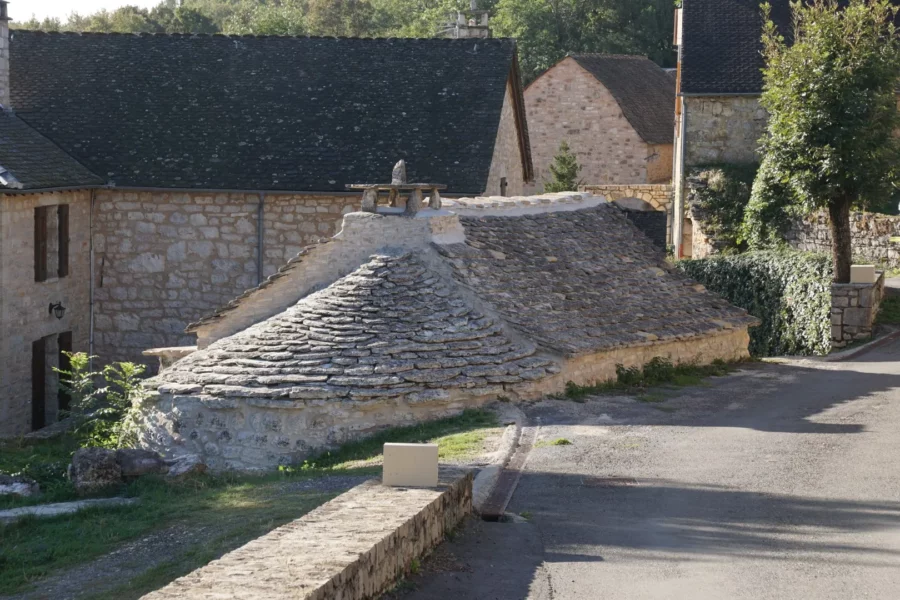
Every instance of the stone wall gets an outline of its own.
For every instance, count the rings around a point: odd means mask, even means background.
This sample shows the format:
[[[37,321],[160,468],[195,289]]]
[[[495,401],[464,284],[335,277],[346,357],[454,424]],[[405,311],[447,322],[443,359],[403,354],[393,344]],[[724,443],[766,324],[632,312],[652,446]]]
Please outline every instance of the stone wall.
[[[452,532],[472,509],[472,474],[450,470],[442,471],[438,488],[390,488],[371,480],[341,495],[300,518],[258,538],[162,588],[143,597],[147,600],[240,598],[246,600],[270,600],[278,598],[292,598],[308,600],[369,600],[388,590],[396,580],[409,571],[414,560],[420,560]]]
[[[884,274],[880,273],[874,284],[862,284],[858,283],[842,284],[831,284],[832,300],[831,319],[832,347],[841,348],[852,342],[870,339],[872,337],[874,322],[884,295]]]
[[[638,185],[604,184],[592,183],[579,186],[579,190],[600,196],[604,196],[609,202],[615,202],[622,199],[633,198],[644,201],[655,210],[668,212],[672,206],[674,189],[671,185],[666,184],[644,185]]]
[[[900,216],[895,216],[858,212],[852,212],[851,217],[851,230],[853,255],[867,262],[872,262],[882,267],[893,268],[900,268]],[[819,212],[794,221],[785,236],[791,246],[800,250],[827,253],[831,254],[831,242],[830,219],[826,213]]]
[[[649,146],[652,159],[647,161],[647,183],[652,184],[671,184],[673,175],[673,144],[659,144]]]
[[[579,178],[590,183],[643,184],[648,183],[648,165],[652,165],[653,177],[660,177],[660,172],[668,168],[671,177],[671,148],[668,159],[653,146],[646,144],[629,123],[612,94],[592,75],[571,58],[567,58],[546,72],[525,90],[526,111],[535,172],[536,191],[543,190],[543,181],[550,178],[549,167],[558,151],[561,142],[566,141],[577,156],[582,168]],[[655,153],[659,156],[649,160]]]
[[[759,106],[758,98],[751,96],[726,96],[724,97],[685,97],[685,166],[690,166],[720,163],[745,163],[758,162],[757,149],[767,124],[767,112]]]
[[[52,370],[57,364],[58,351],[57,336],[63,332],[72,331],[74,351],[88,351],[90,314],[89,297],[90,267],[90,191],[73,191],[41,194],[4,195],[0,199],[0,435],[19,435],[31,431],[31,408],[32,386],[31,374],[32,342],[46,338],[46,423],[55,422],[57,414],[57,392],[56,377]],[[56,236],[53,232],[56,222],[56,211],[50,210],[51,218],[48,227],[48,280],[35,283],[34,260],[35,207],[55,205],[69,204],[69,275],[57,278]],[[49,305],[61,302],[66,309],[62,320],[48,312]]]
[[[228,193],[144,192],[121,190],[98,190],[95,207],[95,351],[103,360],[130,360],[156,367],[154,359],[141,356],[143,349],[194,344],[193,336],[183,333],[186,325],[201,318],[258,283],[261,277],[272,273],[305,246],[335,233],[343,214],[360,201],[356,196],[326,196],[267,194],[263,200],[263,274],[259,273],[257,256],[259,239],[258,220],[260,201],[259,194]]]
[[[513,91],[508,83],[504,99],[500,122],[497,133],[485,193],[487,195],[501,195],[501,179],[506,178],[506,196],[521,195],[524,191],[525,186],[522,155],[519,140],[519,135],[513,105]]]

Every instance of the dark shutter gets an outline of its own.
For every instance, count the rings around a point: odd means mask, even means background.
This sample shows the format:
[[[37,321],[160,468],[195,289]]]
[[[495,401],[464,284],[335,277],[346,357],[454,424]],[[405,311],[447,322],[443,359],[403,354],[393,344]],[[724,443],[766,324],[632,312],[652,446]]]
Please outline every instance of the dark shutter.
[[[58,277],[61,278],[68,276],[69,266],[69,204],[62,204],[57,207],[58,217]]]
[[[35,254],[34,258],[35,276],[35,281],[39,282],[47,280],[47,212],[46,207],[36,207],[34,215],[34,248]]]
[[[32,415],[31,424],[32,430],[37,430],[45,427],[46,403],[46,358],[45,356],[46,346],[44,338],[32,342]]]
[[[67,331],[59,334],[58,338],[59,356],[58,363],[60,371],[69,371],[71,367],[71,362],[67,353],[72,353],[72,331]],[[58,405],[60,412],[69,410],[71,398],[61,384],[58,389]],[[64,376],[60,375],[61,381]]]

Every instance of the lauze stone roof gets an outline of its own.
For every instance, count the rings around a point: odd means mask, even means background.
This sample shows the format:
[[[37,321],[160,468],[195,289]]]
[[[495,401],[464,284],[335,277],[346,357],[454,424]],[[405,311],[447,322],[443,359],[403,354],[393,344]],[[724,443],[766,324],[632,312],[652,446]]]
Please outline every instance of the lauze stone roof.
[[[102,184],[102,180],[10,112],[0,110],[0,189],[15,190],[33,190],[60,187],[76,187]]]
[[[441,251],[454,266],[458,278],[501,314],[506,321],[544,349],[571,356],[633,345],[695,337],[756,323],[756,319],[666,266],[661,252],[631,224],[621,210],[608,203],[593,208],[510,217],[494,216],[461,218],[466,234],[466,243],[442,246]]]
[[[349,400],[364,402],[381,398],[402,399],[410,403],[447,400],[454,388],[476,396],[502,394],[502,385],[540,379],[559,370],[549,359],[534,356],[535,346],[508,338],[499,320],[476,310],[454,285],[409,252],[374,256],[356,271],[319,292],[310,295],[285,312],[186,357],[161,374],[155,384],[161,393],[295,403]]]
[[[646,57],[596,54],[576,54],[571,57],[606,87],[616,100],[630,124],[647,144],[671,144],[673,139],[675,100],[675,80],[660,67]]]
[[[399,157],[408,159],[410,180],[442,182],[455,193],[483,193],[486,185],[508,81],[519,82],[514,40],[380,39],[49,33],[15,30],[10,41],[12,106],[23,120],[97,174],[121,187],[146,187],[343,192],[345,184],[380,180]],[[523,110],[519,114],[520,145],[529,152]],[[525,171],[530,172],[530,156],[524,156]]]

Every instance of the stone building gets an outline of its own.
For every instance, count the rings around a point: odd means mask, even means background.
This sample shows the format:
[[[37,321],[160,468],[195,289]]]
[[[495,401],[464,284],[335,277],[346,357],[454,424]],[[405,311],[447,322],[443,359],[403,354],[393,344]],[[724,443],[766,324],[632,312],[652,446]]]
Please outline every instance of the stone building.
[[[298,460],[318,449],[330,447],[386,427],[454,414],[504,395],[514,401],[562,391],[569,381],[585,385],[615,377],[617,364],[640,367],[656,356],[683,363],[747,357],[748,328],[758,321],[670,268],[663,256],[615,205],[589,193],[563,193],[536,197],[460,199],[404,216],[382,210],[346,214],[340,234],[303,252],[271,279],[193,325],[201,348],[164,370],[148,384],[153,391],[144,404],[145,445],[171,453],[199,453],[212,468],[260,469]]]
[[[667,72],[645,57],[590,54],[570,55],[546,71],[526,88],[525,95],[537,188],[550,177],[549,167],[562,141],[566,141],[578,158],[582,168],[580,176],[584,184],[643,184],[670,183],[672,173],[672,148],[675,80]]]
[[[3,276],[0,399],[0,435],[23,433],[42,424],[31,419],[32,343],[62,332],[71,332],[72,347],[110,360],[156,361],[140,355],[146,348],[194,344],[185,326],[262,281],[305,246],[335,233],[342,217],[358,200],[344,185],[374,179],[402,156],[409,162],[410,177],[448,183],[447,194],[518,194],[533,175],[515,42],[507,39],[351,39],[200,35],[149,35],[8,31],[6,20],[0,20],[0,105],[0,138],[9,142],[0,151],[0,202]],[[69,276],[52,277],[57,213],[34,211],[37,205],[67,205]],[[38,242],[48,247],[48,281],[33,282],[31,253]],[[63,319],[48,314],[48,302],[65,306]],[[45,243],[32,234],[40,221],[48,231]],[[51,339],[44,344],[49,357],[56,351]],[[51,359],[46,360],[47,381],[52,380]]]

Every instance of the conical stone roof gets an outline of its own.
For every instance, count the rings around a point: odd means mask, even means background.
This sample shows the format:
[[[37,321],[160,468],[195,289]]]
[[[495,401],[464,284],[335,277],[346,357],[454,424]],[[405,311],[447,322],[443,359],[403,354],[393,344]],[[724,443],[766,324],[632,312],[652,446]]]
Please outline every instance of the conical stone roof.
[[[442,276],[412,252],[375,255],[358,269],[323,290],[306,297],[286,311],[184,358],[151,382],[160,393],[211,399],[251,399],[255,405],[351,401],[397,398],[411,403],[452,398],[454,390],[465,390],[466,397],[498,395],[504,386],[539,379],[560,370],[551,360],[534,356],[535,348],[531,343],[512,339],[496,319],[478,310],[455,282]]]

